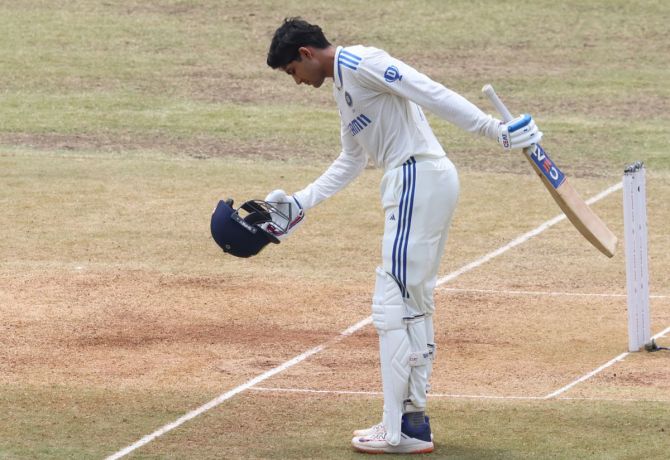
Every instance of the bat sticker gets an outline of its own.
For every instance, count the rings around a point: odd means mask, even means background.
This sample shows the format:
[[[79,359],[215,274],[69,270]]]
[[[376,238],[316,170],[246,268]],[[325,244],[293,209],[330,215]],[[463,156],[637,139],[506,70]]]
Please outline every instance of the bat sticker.
[[[551,183],[554,189],[556,189],[565,181],[565,176],[558,168],[541,146],[535,143],[535,147],[531,153],[530,157],[549,182]]]

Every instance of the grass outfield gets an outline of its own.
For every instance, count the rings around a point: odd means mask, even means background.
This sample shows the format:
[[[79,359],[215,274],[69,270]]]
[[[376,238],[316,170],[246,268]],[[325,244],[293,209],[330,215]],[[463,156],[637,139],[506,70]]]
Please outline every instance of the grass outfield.
[[[367,316],[382,227],[378,188],[381,172],[370,168],[346,190],[311,211],[298,234],[248,261],[225,257],[209,238],[209,215],[219,197],[256,198],[279,186],[293,192],[315,178],[339,152],[338,117],[329,89],[298,88],[289,77],[266,67],[265,58],[271,34],[284,16],[300,15],[321,25],[336,44],[362,43],[383,47],[492,112],[479,88],[490,81],[511,109],[531,111],[545,133],[545,147],[584,197],[590,197],[620,181],[624,164],[643,159],[647,167],[651,309],[654,334],[670,326],[670,208],[670,102],[667,25],[670,6],[664,1],[533,2],[517,8],[488,1],[325,2],[211,1],[27,1],[0,4],[0,196],[3,242],[0,246],[0,458],[101,458],[114,453],[207,402],[323,343],[323,351],[238,395],[133,452],[130,458],[361,458],[349,448],[350,430],[378,422],[381,406],[375,330],[369,325],[339,342],[332,338]],[[438,458],[667,458],[670,423],[670,352],[633,354],[553,399],[541,399],[624,352],[627,344],[623,242],[613,260],[604,258],[565,221],[437,289],[437,353],[430,410]],[[521,155],[502,153],[494,143],[462,133],[433,116],[430,121],[459,170],[463,190],[440,273],[450,274],[560,213]],[[620,190],[593,205],[620,239],[624,238]]]
[[[661,458],[667,449],[667,404],[591,401],[513,402],[431,401],[437,452],[429,458],[461,458],[474,459],[497,458],[592,458],[596,459]],[[369,413],[379,408],[379,400],[344,397],[324,398],[258,394],[251,392],[227,403],[225,408],[210,412],[133,454],[130,458],[266,458],[270,459],[307,458],[352,459],[362,456],[342,447],[351,432],[341,421],[353,418],[374,422]],[[187,411],[189,401],[184,395],[96,391],[84,388],[51,388],[49,392],[35,391],[30,395],[48,401],[31,411],[18,410],[8,433],[14,436],[11,443],[4,438],[0,443],[10,444],[4,451],[5,458],[100,458],[110,453],[105,447],[125,438],[129,442],[138,431],[153,430],[156,420],[172,421]],[[38,402],[16,392],[4,392],[8,400],[20,408]],[[44,433],[56,427],[62,435],[58,438],[44,438]]]
[[[286,75],[270,71],[264,63],[269,40],[281,17],[300,14],[321,25],[335,43],[364,43],[385,48],[491,111],[479,88],[491,81],[513,111],[531,110],[560,151],[554,154],[568,173],[617,173],[634,152],[642,148],[649,167],[656,170],[670,167],[665,148],[670,140],[667,128],[670,91],[663,82],[668,80],[666,25],[668,6],[664,1],[532,2],[521,11],[491,2],[396,2],[393,6],[376,2],[311,3],[307,8],[299,2],[237,2],[165,1],[149,6],[137,1],[108,2],[82,0],[70,1],[5,3],[0,8],[0,26],[5,32],[5,46],[1,48],[0,141],[62,148],[143,149],[213,155],[242,154],[331,159],[338,148],[337,114],[330,92],[296,87]],[[490,144],[457,132],[435,119],[436,129],[455,159],[463,166],[478,151],[478,170],[490,162]]]

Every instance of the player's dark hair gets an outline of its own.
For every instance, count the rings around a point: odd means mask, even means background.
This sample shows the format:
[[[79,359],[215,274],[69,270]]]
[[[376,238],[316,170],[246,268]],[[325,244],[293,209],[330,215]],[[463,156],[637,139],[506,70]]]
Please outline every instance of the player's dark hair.
[[[281,26],[276,30],[271,43],[267,59],[267,63],[271,68],[276,69],[280,67],[284,67],[294,60],[300,60],[299,47],[311,46],[320,49],[325,49],[331,45],[318,25],[313,25],[298,17],[293,18],[286,18]]]

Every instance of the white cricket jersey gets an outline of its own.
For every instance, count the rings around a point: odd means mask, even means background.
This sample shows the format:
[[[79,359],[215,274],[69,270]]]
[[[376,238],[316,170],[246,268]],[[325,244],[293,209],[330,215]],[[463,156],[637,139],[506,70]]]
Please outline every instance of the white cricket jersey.
[[[334,84],[333,93],[341,116],[341,136],[342,152],[329,168],[314,182],[294,195],[306,210],[339,191],[361,173],[369,159],[374,165],[387,171],[401,165],[413,155],[438,158],[446,155],[423,114],[422,107],[463,129],[496,140],[500,121],[486,114],[463,97],[431,79],[405,63],[376,48],[357,45],[337,48],[334,63]]]

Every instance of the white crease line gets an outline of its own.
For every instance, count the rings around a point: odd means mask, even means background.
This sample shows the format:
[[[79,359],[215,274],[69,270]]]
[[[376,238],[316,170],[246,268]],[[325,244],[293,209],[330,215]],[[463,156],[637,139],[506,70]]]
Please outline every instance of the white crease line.
[[[380,396],[384,393],[377,391],[364,391],[342,390],[325,390],[307,389],[291,388],[269,387],[256,387],[251,388],[252,391],[271,392],[303,393],[324,394],[351,395]],[[428,393],[429,398],[443,398],[466,399],[501,399],[528,400],[543,399],[542,397],[534,396],[511,396],[489,395],[475,395],[453,394]]]
[[[170,423],[106,458],[106,460],[116,460],[147,444],[162,435],[178,427],[184,423],[219,405],[237,394],[248,389],[272,376],[285,370],[321,351],[328,345],[354,333],[372,322],[372,316],[368,317],[351,326],[330,341],[313,348],[294,358],[221,395],[216,398]],[[525,234],[503,247],[486,255],[454,272],[438,280],[436,285],[438,286],[456,278],[460,275],[480,266],[495,257],[533,237],[565,218],[565,214],[561,214],[546,222],[530,232]],[[586,202],[590,204],[603,198],[616,190],[622,188],[622,181],[610,187]]]
[[[108,457],[106,460],[116,460],[147,444],[162,435],[178,427],[184,423],[219,405],[239,393],[246,390],[263,381],[303,361],[313,355],[323,350],[326,346],[343,339],[371,322],[371,317],[368,317],[345,330],[331,340],[313,348],[274,368],[223,394],[174,421],[164,426],[123,449]]]
[[[315,394],[352,395],[375,396],[383,396],[383,392],[377,391],[334,390],[325,390],[275,387],[260,387],[256,386],[249,389],[252,391],[264,392]],[[537,396],[518,396],[484,395],[450,394],[436,393],[428,393],[428,398],[465,399],[498,400],[545,400],[545,397]],[[670,399],[650,399],[618,398],[578,397],[561,397],[554,400],[567,401],[597,401],[620,402],[641,402],[664,403],[670,403]]]
[[[584,375],[576,380],[565,386],[545,396],[544,399],[549,399],[553,398],[575,386],[580,383],[589,379],[597,374],[603,370],[609,367],[619,361],[623,360],[630,352],[624,352],[618,356],[603,365]]]
[[[620,181],[590,198],[585,202],[590,205],[604,198],[615,191],[622,189],[623,185],[623,181]]]
[[[622,360],[631,353],[629,352],[625,352],[599,367],[584,375],[565,386],[543,397],[543,399],[551,399],[569,390],[578,384],[585,381],[618,362]],[[670,327],[669,327],[650,338],[655,339],[665,336],[670,331]]]
[[[481,289],[459,288],[455,288],[441,287],[440,290],[451,292],[473,293],[492,294],[515,295],[542,296],[558,296],[562,297],[567,296],[602,297],[626,298],[627,294],[607,293],[588,293],[570,292],[548,291],[537,291],[515,290],[495,290]],[[650,295],[649,298],[663,299],[668,298],[668,295]]]
[[[562,397],[558,398],[554,398],[557,400],[566,401],[593,401],[616,402],[633,402],[640,403],[638,402],[661,403],[670,403],[670,399],[649,399],[641,398],[643,399],[627,398],[616,399],[614,398],[604,398],[590,397],[592,398],[584,397]]]
[[[277,392],[300,393],[330,394],[349,395],[357,395],[376,396],[384,394],[378,391],[366,391],[344,390],[326,390],[308,389],[290,388],[268,387],[261,387],[255,386],[250,390],[254,391],[267,392]]]
[[[228,399],[262,381],[300,362],[323,349],[324,345],[320,345],[288,361],[277,367],[272,369],[237,387],[223,394],[174,421],[164,426],[123,449],[108,457],[107,460],[116,460],[147,444],[162,435],[176,428],[186,422],[217,406]]]

